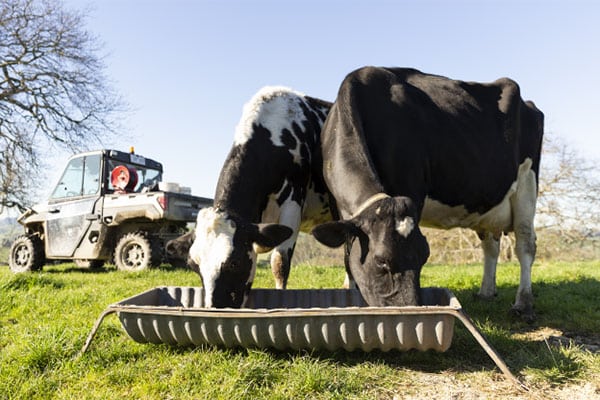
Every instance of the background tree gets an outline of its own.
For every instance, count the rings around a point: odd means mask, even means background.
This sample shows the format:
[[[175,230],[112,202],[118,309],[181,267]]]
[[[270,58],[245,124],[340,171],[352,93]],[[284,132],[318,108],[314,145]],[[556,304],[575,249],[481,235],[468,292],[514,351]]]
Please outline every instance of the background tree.
[[[60,147],[75,151],[87,148],[114,135],[118,126],[116,116],[125,111],[123,103],[113,90],[103,72],[105,67],[100,54],[101,47],[96,38],[84,29],[85,14],[67,10],[60,0],[0,0],[0,213],[7,207],[28,205],[33,188],[37,186],[35,177],[44,175],[39,173],[44,159],[52,149]]]
[[[552,228],[560,230],[600,231],[600,173],[596,163],[591,162],[583,157],[562,139],[552,135],[546,135],[547,139],[544,144],[543,167],[541,171],[538,207],[538,224],[544,228]]]

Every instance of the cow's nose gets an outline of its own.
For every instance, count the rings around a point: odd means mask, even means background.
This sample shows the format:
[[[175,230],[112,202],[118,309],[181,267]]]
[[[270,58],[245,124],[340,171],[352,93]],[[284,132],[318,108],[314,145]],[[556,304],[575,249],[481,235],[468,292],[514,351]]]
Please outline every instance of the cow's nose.
[[[388,258],[379,256],[375,256],[374,259],[376,266],[380,269],[386,272],[390,270],[390,261]]]

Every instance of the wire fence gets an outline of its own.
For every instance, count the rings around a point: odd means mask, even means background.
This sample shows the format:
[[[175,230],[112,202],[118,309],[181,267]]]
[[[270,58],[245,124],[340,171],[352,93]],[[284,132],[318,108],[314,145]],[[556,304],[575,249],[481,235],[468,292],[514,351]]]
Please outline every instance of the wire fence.
[[[536,260],[571,261],[600,260],[600,234],[586,233],[575,231],[563,231],[555,229],[541,229],[536,231],[537,237],[537,249]],[[480,239],[473,230],[456,228],[449,230],[443,230],[424,228],[422,230],[427,239],[430,246],[430,256],[427,263],[434,264],[448,264],[452,265],[481,263],[483,258]],[[320,244],[309,235],[301,234],[297,243],[293,261],[294,265],[306,264],[315,265],[343,265],[343,248],[331,249]],[[501,236],[499,262],[518,262],[514,249],[515,239],[513,233]]]

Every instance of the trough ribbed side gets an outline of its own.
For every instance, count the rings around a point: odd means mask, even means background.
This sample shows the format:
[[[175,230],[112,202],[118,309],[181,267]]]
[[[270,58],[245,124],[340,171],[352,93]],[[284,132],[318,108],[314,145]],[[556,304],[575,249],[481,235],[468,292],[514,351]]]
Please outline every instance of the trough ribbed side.
[[[444,312],[445,308],[454,310],[460,305],[447,289],[428,288],[425,296],[438,305],[421,307],[366,307],[359,291],[335,289],[315,290],[279,290],[259,289],[254,291],[244,309],[203,309],[202,288],[166,287],[154,289],[118,303],[119,317],[126,332],[137,342],[162,343],[182,345],[212,345],[226,347],[273,348],[280,350],[316,349],[333,351],[341,349],[348,351],[361,350],[367,352],[377,349],[383,351],[411,349],[445,351],[451,346],[455,316]]]

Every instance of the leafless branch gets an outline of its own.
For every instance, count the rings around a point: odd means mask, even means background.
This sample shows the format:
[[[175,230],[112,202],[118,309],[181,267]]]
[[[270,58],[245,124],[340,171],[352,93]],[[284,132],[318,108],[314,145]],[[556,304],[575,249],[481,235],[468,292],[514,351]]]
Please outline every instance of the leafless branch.
[[[60,0],[1,0],[0,5],[0,155],[0,205],[25,204],[29,202],[28,194],[40,165],[39,160],[43,159],[47,148],[56,145],[73,150],[85,149],[101,143],[101,138],[111,138],[119,127],[118,118],[126,109],[125,104],[113,90],[104,74],[104,65],[100,53],[101,47],[97,39],[84,29],[85,15],[66,9]]]

